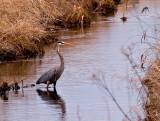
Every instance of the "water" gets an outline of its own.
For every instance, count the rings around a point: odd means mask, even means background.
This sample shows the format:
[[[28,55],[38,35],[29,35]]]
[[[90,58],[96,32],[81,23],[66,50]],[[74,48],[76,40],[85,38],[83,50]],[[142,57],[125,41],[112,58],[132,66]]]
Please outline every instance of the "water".
[[[35,87],[25,88],[17,92],[11,91],[5,95],[8,97],[1,97],[0,104],[0,120],[5,121],[29,121],[27,120],[36,121],[83,121],[119,121],[123,120],[124,116],[107,92],[92,80],[92,75],[95,74],[99,75],[104,74],[106,83],[112,93],[126,114],[132,108],[139,103],[137,99],[139,93],[134,90],[129,90],[130,83],[126,75],[132,74],[130,65],[121,51],[122,46],[134,41],[135,41],[142,32],[143,28],[135,16],[136,15],[140,15],[141,18],[146,20],[147,16],[139,14],[144,6],[155,7],[159,2],[155,0],[130,0],[127,10],[124,9],[125,2],[119,5],[117,13],[115,15],[105,16],[98,14],[93,15],[93,21],[90,27],[82,30],[71,30],[65,31],[62,35],[61,40],[67,42],[74,44],[74,46],[64,46],[60,50],[65,60],[65,71],[57,83],[57,92],[54,92],[51,84],[48,93],[46,90],[46,85],[38,85]],[[35,83],[42,73],[59,64],[59,59],[53,48],[54,44],[53,44],[46,47],[46,52],[44,56],[40,56],[23,60],[19,60],[2,63],[0,65],[0,80],[4,80],[11,81],[25,79],[24,85]],[[124,12],[128,19],[125,23],[121,22],[122,13]],[[130,117],[136,117],[136,113],[133,113]],[[143,112],[141,108],[140,108],[139,112]],[[3,100],[7,98],[9,100]]]

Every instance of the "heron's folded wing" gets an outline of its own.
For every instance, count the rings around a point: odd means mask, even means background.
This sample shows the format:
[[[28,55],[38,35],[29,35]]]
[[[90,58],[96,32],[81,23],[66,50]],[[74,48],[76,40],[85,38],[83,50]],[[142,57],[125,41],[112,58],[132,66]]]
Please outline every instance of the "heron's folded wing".
[[[54,71],[55,73],[54,69],[52,69],[48,71],[41,75],[41,76],[38,80],[36,84],[44,83],[48,83],[46,82],[49,81],[54,77]]]

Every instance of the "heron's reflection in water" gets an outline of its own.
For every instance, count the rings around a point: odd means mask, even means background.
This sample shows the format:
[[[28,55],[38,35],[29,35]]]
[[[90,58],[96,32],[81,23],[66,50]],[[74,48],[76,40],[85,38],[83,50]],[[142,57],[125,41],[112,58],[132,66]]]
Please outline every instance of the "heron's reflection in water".
[[[51,104],[56,105],[56,109],[60,109],[61,111],[61,117],[62,121],[65,120],[66,109],[64,100],[59,96],[61,95],[58,95],[56,89],[53,90],[55,91],[51,91],[49,90],[45,91],[38,89],[37,90],[38,95],[43,99],[41,100],[45,100],[47,103]]]

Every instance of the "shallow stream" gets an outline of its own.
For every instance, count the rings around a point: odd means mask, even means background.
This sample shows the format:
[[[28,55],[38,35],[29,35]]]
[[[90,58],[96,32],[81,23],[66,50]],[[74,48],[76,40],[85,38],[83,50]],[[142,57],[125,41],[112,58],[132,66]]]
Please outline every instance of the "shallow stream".
[[[123,110],[126,114],[130,109],[138,104],[138,91],[127,89],[131,87],[130,81],[127,77],[132,73],[129,62],[122,53],[121,49],[123,45],[136,41],[134,37],[143,33],[143,31],[139,21],[135,16],[139,14],[142,18],[147,16],[140,14],[143,7],[149,6],[150,8],[154,7],[160,3],[156,0],[130,0],[126,11],[125,2],[123,2],[118,6],[118,10],[115,15],[106,16],[99,14],[93,14],[93,21],[89,28],[74,30],[65,30],[59,40],[74,44],[73,46],[65,46],[60,49],[65,61],[65,71],[57,83],[57,92],[52,92],[53,88],[50,84],[50,92],[46,93],[46,85],[37,85],[32,87],[21,89],[18,92],[10,91],[7,95],[8,100],[4,100],[5,97],[1,97],[0,102],[0,120],[3,121],[74,121],[120,121],[124,119],[124,116],[112,99],[109,94],[94,81],[92,77],[93,74],[101,75],[105,75],[105,82]],[[39,56],[32,58],[0,63],[0,80],[18,80],[25,79],[24,85],[31,84],[35,84],[40,75],[55,66],[59,64],[59,58],[56,54],[53,47],[54,43],[45,48],[46,52],[43,56]],[[128,18],[126,22],[122,22],[121,18],[124,13]],[[131,114],[128,115],[132,117],[136,117],[136,113]],[[142,112],[143,112],[141,107],[138,111],[143,116]]]

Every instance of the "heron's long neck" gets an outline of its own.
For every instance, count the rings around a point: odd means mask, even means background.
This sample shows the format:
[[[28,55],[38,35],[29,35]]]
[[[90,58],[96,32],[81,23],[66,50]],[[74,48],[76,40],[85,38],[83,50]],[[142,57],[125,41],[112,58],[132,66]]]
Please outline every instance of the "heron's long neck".
[[[59,47],[57,47],[57,54],[59,55],[60,61],[60,66],[58,66],[62,69],[64,69],[64,60],[63,56],[59,53]]]

